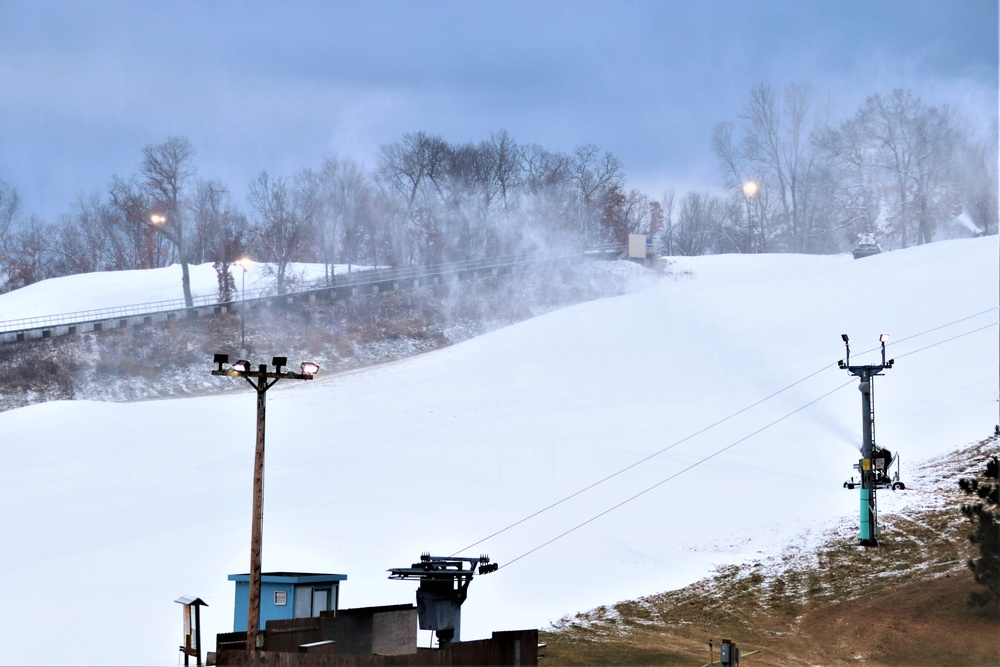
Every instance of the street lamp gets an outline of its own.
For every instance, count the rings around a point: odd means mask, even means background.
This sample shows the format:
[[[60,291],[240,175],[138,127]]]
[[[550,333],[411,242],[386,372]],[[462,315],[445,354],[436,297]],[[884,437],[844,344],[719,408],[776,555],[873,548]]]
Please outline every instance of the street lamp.
[[[241,327],[241,350],[244,355],[246,353],[245,338],[245,316],[244,318],[246,304],[245,283],[245,279],[247,271],[254,264],[248,257],[244,257],[234,262],[242,268],[242,276],[241,299],[240,309]]]
[[[320,367],[312,362],[302,362],[299,373],[281,370],[287,365],[287,357],[276,357],[272,359],[273,371],[268,371],[267,364],[259,364],[256,370],[252,370],[249,362],[241,358],[229,367],[229,354],[215,354],[213,360],[217,367],[210,372],[215,376],[242,377],[257,391],[257,425],[255,453],[251,552],[247,638],[247,651],[258,648],[260,617],[262,526],[263,516],[263,490],[265,435],[265,394],[268,389],[282,379],[312,380]]]
[[[745,196],[748,220],[748,231],[750,239],[750,247],[751,253],[754,249],[753,234],[751,210],[751,198],[755,196],[759,190],[758,184],[754,180],[749,180],[743,184],[742,189]]]

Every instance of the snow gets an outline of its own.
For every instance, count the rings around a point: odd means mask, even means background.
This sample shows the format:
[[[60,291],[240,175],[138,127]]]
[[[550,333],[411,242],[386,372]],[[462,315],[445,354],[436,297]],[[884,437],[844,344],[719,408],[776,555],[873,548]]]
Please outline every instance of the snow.
[[[566,308],[433,353],[363,371],[280,383],[269,391],[263,569],[344,573],[341,607],[413,602],[415,583],[388,581],[386,569],[416,563],[421,552],[492,557],[501,570],[475,578],[463,610],[462,639],[486,637],[491,631],[545,626],[568,614],[693,583],[721,566],[779,554],[790,544],[806,544],[859,509],[857,495],[841,488],[858,457],[861,409],[856,380],[835,365],[845,355],[840,333],[851,335],[852,363],[878,363],[878,334],[891,333],[888,354],[897,364],[876,380],[877,440],[914,464],[986,437],[998,419],[1000,249],[997,236],[944,242],[870,257],[772,255],[677,258],[668,277],[639,292]],[[232,631],[234,587],[226,575],[248,571],[255,407],[250,388],[217,396],[131,403],[53,402],[0,413],[1,589],[6,593],[0,623],[11,638],[0,651],[2,664],[177,664],[181,630],[179,595],[196,595],[211,605],[202,609],[203,643],[211,651],[216,633]],[[179,280],[167,291],[166,270],[60,278],[0,297],[4,319],[175,298]]]
[[[14,320],[167,301],[183,300],[181,289],[181,266],[177,264],[165,268],[91,273],[45,280],[0,296],[0,321]],[[238,294],[245,287],[248,296],[257,296],[274,291],[275,279],[264,264],[254,264],[244,274],[239,267],[232,269]],[[216,271],[211,263],[189,266],[192,297],[213,297],[218,294],[218,281]],[[318,281],[324,278],[324,265],[291,263],[287,269],[288,280],[301,282]],[[335,265],[335,274],[347,273],[348,265]],[[354,266],[351,270],[361,270],[369,267]]]

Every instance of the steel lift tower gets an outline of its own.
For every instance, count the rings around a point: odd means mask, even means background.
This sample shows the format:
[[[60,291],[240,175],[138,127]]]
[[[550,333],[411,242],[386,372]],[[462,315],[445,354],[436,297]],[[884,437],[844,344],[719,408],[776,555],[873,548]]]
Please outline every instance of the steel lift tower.
[[[390,579],[405,580],[418,580],[420,584],[417,593],[418,620],[420,629],[434,630],[438,639],[439,647],[444,647],[454,641],[460,641],[461,605],[467,598],[468,587],[476,571],[481,575],[496,571],[499,566],[484,555],[477,558],[459,557],[436,557],[424,552],[419,562],[407,567],[390,569]]]
[[[878,535],[876,493],[876,474],[873,468],[873,451],[875,447],[874,378],[893,366],[894,360],[886,360],[885,344],[888,339],[888,334],[880,334],[881,354],[881,364],[856,366],[850,365],[850,351],[848,334],[841,334],[846,348],[846,359],[838,362],[839,368],[847,370],[852,375],[859,377],[859,389],[862,395],[862,427],[863,431],[862,458],[857,467],[861,475],[860,504],[860,544],[864,546],[878,546]]]

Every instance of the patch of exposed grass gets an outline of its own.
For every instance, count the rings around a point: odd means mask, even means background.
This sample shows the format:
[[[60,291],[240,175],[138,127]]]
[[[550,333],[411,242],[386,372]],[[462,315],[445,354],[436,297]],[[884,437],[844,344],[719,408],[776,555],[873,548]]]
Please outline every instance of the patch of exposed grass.
[[[743,665],[962,665],[1000,665],[996,638],[1000,636],[1000,612],[981,614],[966,604],[967,595],[976,585],[965,563],[971,552],[958,501],[912,507],[884,520],[887,527],[879,548],[861,548],[853,535],[831,534],[828,541],[811,555],[790,550],[762,567],[760,563],[721,567],[714,576],[687,587],[601,608],[603,612],[583,612],[558,624],[543,635],[548,647],[548,665],[654,664],[642,660],[660,659],[656,664],[702,665],[708,662],[708,639],[714,637],[716,654],[722,637],[730,637],[746,653],[760,650],[744,659]],[[929,488],[936,479],[943,480],[937,488],[950,489],[969,460],[981,461],[996,451],[997,439],[992,438],[926,464],[923,474]],[[934,475],[939,468],[950,472]]]

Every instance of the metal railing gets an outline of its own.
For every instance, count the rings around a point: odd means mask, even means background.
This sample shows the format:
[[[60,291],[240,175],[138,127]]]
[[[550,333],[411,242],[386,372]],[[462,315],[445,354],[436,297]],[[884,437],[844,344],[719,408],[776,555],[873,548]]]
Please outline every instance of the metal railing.
[[[608,244],[587,249],[551,255],[519,256],[515,255],[445,263],[436,265],[395,268],[369,269],[337,274],[330,280],[324,278],[297,285],[294,290],[279,294],[274,286],[241,292],[238,297],[223,302],[217,294],[195,296],[190,307],[183,299],[176,299],[0,321],[0,334],[6,334],[146,316],[162,315],[203,308],[265,300],[277,297],[295,298],[318,292],[347,287],[360,287],[393,281],[416,280],[496,269],[526,268],[565,261],[599,257],[617,256],[624,248],[619,244]]]

